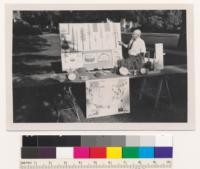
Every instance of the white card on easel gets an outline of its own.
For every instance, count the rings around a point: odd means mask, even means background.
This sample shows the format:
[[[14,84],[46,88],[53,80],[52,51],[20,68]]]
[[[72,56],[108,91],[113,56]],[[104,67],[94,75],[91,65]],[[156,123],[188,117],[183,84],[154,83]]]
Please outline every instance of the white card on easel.
[[[162,70],[164,67],[164,60],[163,55],[164,57],[163,48],[163,43],[156,43],[155,46],[155,69],[160,70]]]

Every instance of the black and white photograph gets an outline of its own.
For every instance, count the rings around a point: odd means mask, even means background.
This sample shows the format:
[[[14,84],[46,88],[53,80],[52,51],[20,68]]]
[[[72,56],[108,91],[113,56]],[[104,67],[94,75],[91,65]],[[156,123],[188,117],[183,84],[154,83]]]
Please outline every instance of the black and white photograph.
[[[9,8],[8,12],[10,25],[7,31],[11,43],[6,43],[10,59],[8,63],[11,73],[10,82],[10,108],[9,122],[16,124],[47,124],[78,125],[77,129],[81,130],[88,129],[92,130],[95,125],[100,129],[104,129],[104,125],[115,125],[118,129],[123,130],[126,124],[133,130],[135,125],[139,129],[142,124],[163,126],[159,129],[165,129],[164,125],[169,126],[174,124],[185,125],[192,122],[193,116],[188,101],[192,95],[189,91],[188,79],[193,79],[188,72],[193,72],[190,65],[193,56],[191,46],[192,30],[191,8],[175,6],[158,8],[155,4],[154,8],[146,6],[142,8],[136,6],[127,8],[118,6],[115,8],[107,6],[107,8],[90,6],[86,9],[79,6],[55,8],[30,6],[30,8],[24,7]],[[113,127],[106,127],[106,129],[116,129]],[[86,124],[86,128],[80,126]],[[145,127],[151,130],[153,128]]]

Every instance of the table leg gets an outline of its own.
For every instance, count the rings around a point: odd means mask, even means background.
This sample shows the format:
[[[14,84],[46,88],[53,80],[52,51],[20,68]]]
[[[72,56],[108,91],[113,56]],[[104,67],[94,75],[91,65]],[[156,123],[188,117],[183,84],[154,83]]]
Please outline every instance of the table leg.
[[[73,109],[76,115],[78,120],[80,120],[80,118],[78,112],[76,101],[75,97],[72,92],[71,87],[69,87],[69,92],[72,99]]]
[[[71,87],[66,87],[66,86],[62,89],[64,90],[63,95],[64,96],[60,98],[58,102],[58,103],[55,103],[55,110],[57,114],[57,122],[60,122],[61,116],[61,115],[57,107],[57,104],[59,104],[59,102],[61,102],[63,100],[70,101],[71,103],[71,107],[64,109],[62,110],[67,111],[71,109],[72,109],[75,114],[76,115],[78,120],[80,121],[80,118],[78,113],[79,111],[77,107],[76,101],[75,97],[72,92]]]
[[[143,94],[145,90],[146,82],[147,81],[145,77],[142,82],[142,84],[139,94],[139,101],[142,100]]]
[[[61,114],[60,111],[58,110],[58,106],[60,102],[60,99],[63,97],[61,95],[58,95],[58,97],[56,97],[55,101],[53,101],[53,106],[56,113],[56,118],[58,119],[55,121],[59,122],[62,121],[60,119],[61,118]],[[59,97],[59,98],[58,98]]]
[[[164,80],[167,91],[169,100],[170,107],[172,107],[172,97],[171,93],[168,82],[167,78],[164,79]]]
[[[57,114],[57,122],[60,122],[60,117],[61,115],[57,108],[56,104],[55,107],[56,108],[54,108]]]
[[[156,98],[154,106],[154,108],[157,108],[159,101],[160,97],[163,84],[163,79],[160,79],[159,86],[158,84],[158,89],[156,94]]]

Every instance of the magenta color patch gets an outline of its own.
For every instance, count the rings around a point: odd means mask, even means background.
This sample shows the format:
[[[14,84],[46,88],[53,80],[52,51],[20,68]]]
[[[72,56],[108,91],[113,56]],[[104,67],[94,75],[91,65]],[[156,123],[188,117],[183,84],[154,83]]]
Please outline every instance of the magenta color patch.
[[[87,147],[74,147],[74,158],[89,158],[89,148]]]

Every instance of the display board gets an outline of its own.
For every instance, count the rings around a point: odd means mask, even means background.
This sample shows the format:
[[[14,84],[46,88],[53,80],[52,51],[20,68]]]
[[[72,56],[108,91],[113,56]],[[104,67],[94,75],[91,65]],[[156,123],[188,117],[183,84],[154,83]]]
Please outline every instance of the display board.
[[[118,42],[121,41],[121,34],[120,23],[107,22],[109,23],[60,23],[59,27],[60,31],[61,49],[62,70],[65,71],[76,69],[81,67],[85,67],[89,70],[98,69],[104,69],[113,68],[117,64],[117,60],[122,59],[122,49]]]
[[[129,78],[127,77],[122,77],[118,78],[100,79],[94,80],[90,80],[86,81],[86,117],[89,118],[119,114],[126,113],[130,113],[130,106],[129,85]]]

